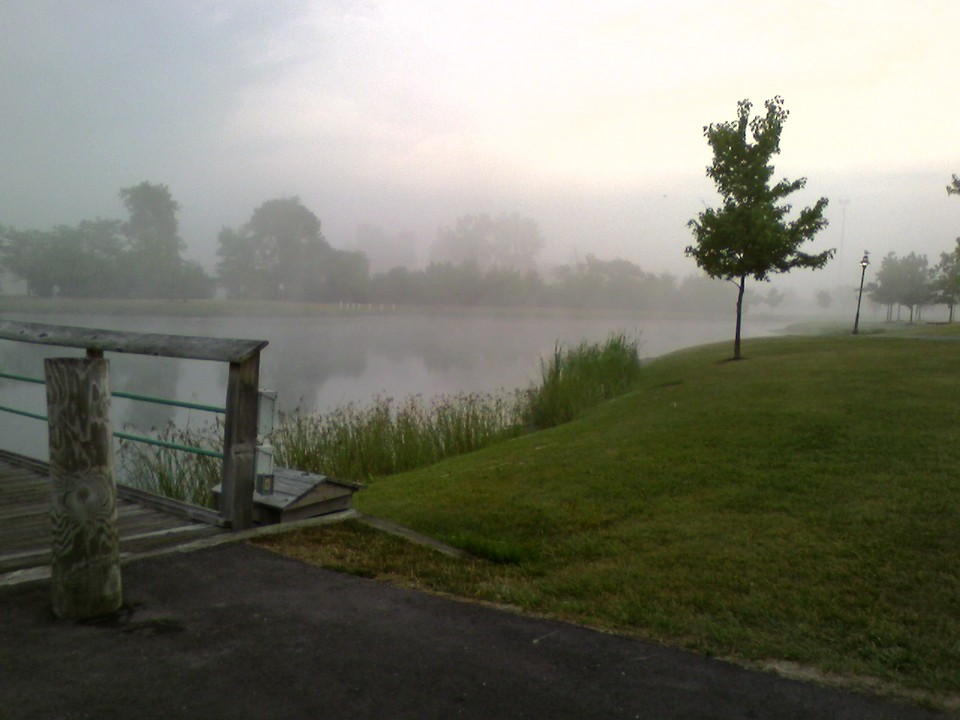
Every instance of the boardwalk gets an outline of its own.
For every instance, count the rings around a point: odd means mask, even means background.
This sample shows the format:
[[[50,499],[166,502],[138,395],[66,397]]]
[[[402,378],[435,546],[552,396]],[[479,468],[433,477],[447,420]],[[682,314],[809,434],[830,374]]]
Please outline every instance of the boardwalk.
[[[45,464],[0,451],[0,582],[21,576],[42,577],[49,570],[51,537],[49,514],[51,485]],[[225,532],[214,524],[196,519],[207,514],[214,521],[215,515],[196,508],[193,520],[174,503],[166,502],[166,507],[148,505],[145,498],[133,491],[120,489],[117,503],[121,558],[125,559],[167,548]]]

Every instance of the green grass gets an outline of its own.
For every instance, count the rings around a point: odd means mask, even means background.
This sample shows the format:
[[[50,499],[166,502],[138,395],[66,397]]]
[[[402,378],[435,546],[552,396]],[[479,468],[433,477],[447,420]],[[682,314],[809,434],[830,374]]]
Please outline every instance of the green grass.
[[[894,685],[948,694],[960,692],[960,432],[960,343],[883,336],[747,340],[744,362],[727,362],[728,343],[673,354],[647,365],[631,394],[600,405],[569,424],[518,438],[414,472],[378,480],[358,496],[360,510],[389,518],[476,554],[478,560],[434,559],[426,551],[409,556],[385,546],[368,556],[369,537],[352,528],[332,528],[271,539],[273,547],[322,563],[334,547],[352,548],[353,558],[337,567],[668,642],[706,653],[754,662],[789,661],[848,677],[868,676]]]

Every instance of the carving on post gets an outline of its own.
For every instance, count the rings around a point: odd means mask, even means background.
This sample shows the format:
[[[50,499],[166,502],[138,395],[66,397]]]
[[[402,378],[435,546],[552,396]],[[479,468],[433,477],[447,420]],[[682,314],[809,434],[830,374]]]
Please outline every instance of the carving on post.
[[[61,619],[82,619],[115,612],[122,604],[112,439],[108,361],[101,358],[56,358],[45,360],[49,430],[50,469],[53,486],[51,510],[52,534],[51,588],[54,614]]]

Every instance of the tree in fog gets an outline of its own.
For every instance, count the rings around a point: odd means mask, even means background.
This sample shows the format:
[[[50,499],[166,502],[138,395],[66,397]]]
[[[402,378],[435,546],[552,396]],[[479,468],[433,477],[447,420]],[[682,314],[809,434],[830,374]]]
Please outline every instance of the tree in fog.
[[[830,293],[825,290],[821,290],[816,293],[816,301],[818,306],[824,310],[828,310],[832,306],[833,299]]]
[[[136,276],[136,284],[141,294],[147,297],[170,297],[178,294],[177,287],[183,263],[180,253],[187,246],[179,236],[177,214],[180,206],[173,198],[167,185],[143,182],[138,185],[121,189],[119,195],[130,216],[124,227],[129,244],[130,271]]]
[[[323,255],[331,249],[322,234],[320,219],[302,204],[298,197],[268,200],[255,209],[248,222],[237,231],[225,227],[218,236],[219,276],[229,295],[267,299],[302,299],[311,286],[322,281],[318,276],[322,271]]]
[[[365,254],[369,259],[372,272],[386,272],[397,267],[415,267],[417,263],[416,240],[416,235],[408,231],[404,231],[393,234],[389,234],[379,227],[371,224],[362,224],[357,226],[355,236],[354,247]]]
[[[290,300],[318,302],[343,300],[359,302],[367,299],[369,291],[369,262],[363,253],[337,250],[331,247],[322,234],[320,219],[296,197],[268,200],[255,209],[248,222],[238,230],[223,228],[218,237],[218,275],[229,296],[276,300]]]
[[[3,232],[2,253],[3,266],[26,281],[28,294],[45,297],[57,295],[68,297],[113,297],[127,294],[131,282],[124,261],[126,246],[120,221],[99,219],[94,221],[83,221],[76,227],[60,226],[50,231],[18,231],[8,228]]]
[[[521,217],[518,213],[502,214],[492,219],[486,212],[476,215],[460,216],[453,227],[443,227],[439,229],[437,239],[431,249],[431,260],[438,263],[451,263],[455,265],[474,262],[481,271],[494,267],[506,267],[521,270],[535,269],[537,258],[545,242],[534,219]]]
[[[301,296],[305,287],[311,283],[318,272],[323,253],[331,248],[321,233],[321,224],[319,218],[302,204],[298,197],[269,200],[255,210],[244,229],[251,238],[255,247],[258,261],[272,280],[276,299]]]
[[[677,291],[675,278],[668,275],[658,275],[644,271],[639,265],[624,259],[602,260],[589,253],[584,260],[569,266],[561,266],[554,269],[554,296],[565,305],[572,307],[597,307],[609,309],[638,310],[664,309],[674,302]]]
[[[747,100],[739,101],[737,120],[707,125],[703,133],[713,151],[713,160],[706,173],[715,183],[724,203],[719,209],[708,208],[688,223],[695,237],[695,243],[684,250],[709,276],[732,281],[737,287],[736,320],[734,359],[741,359],[741,329],[744,291],[747,277],[766,282],[771,274],[787,272],[795,268],[821,269],[835,253],[833,249],[816,254],[802,253],[799,248],[828,224],[823,214],[828,202],[826,198],[820,198],[813,207],[804,208],[794,221],[786,220],[792,206],[782,202],[791,194],[805,187],[806,178],[791,181],[784,179],[771,186],[774,169],[770,159],[780,152],[780,138],[788,113],[779,96],[765,102],[766,113],[750,118],[752,104]]]
[[[907,307],[910,312],[909,322],[913,323],[915,319],[919,320],[922,307],[934,299],[934,286],[931,280],[927,257],[913,252],[901,259],[891,252],[883,260],[876,276],[876,288],[871,291],[869,296],[871,300],[887,307],[887,322],[892,320],[892,309],[894,305]]]
[[[956,238],[956,246],[952,252],[941,254],[940,262],[933,268],[933,282],[934,301],[949,306],[949,322],[954,322],[956,304],[960,303],[960,238]]]

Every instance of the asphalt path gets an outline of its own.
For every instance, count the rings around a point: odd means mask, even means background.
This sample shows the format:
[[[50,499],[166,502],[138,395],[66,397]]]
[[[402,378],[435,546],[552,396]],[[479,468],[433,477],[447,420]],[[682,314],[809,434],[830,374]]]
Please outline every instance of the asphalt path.
[[[806,718],[942,718],[925,709],[853,692],[792,680],[646,642],[421,593],[309,566],[245,544],[230,544],[187,554],[179,553],[136,561],[123,567],[125,606],[117,615],[94,623],[61,622],[52,617],[46,583],[0,590],[0,719],[230,719],[497,718],[655,718],[659,719]]]

